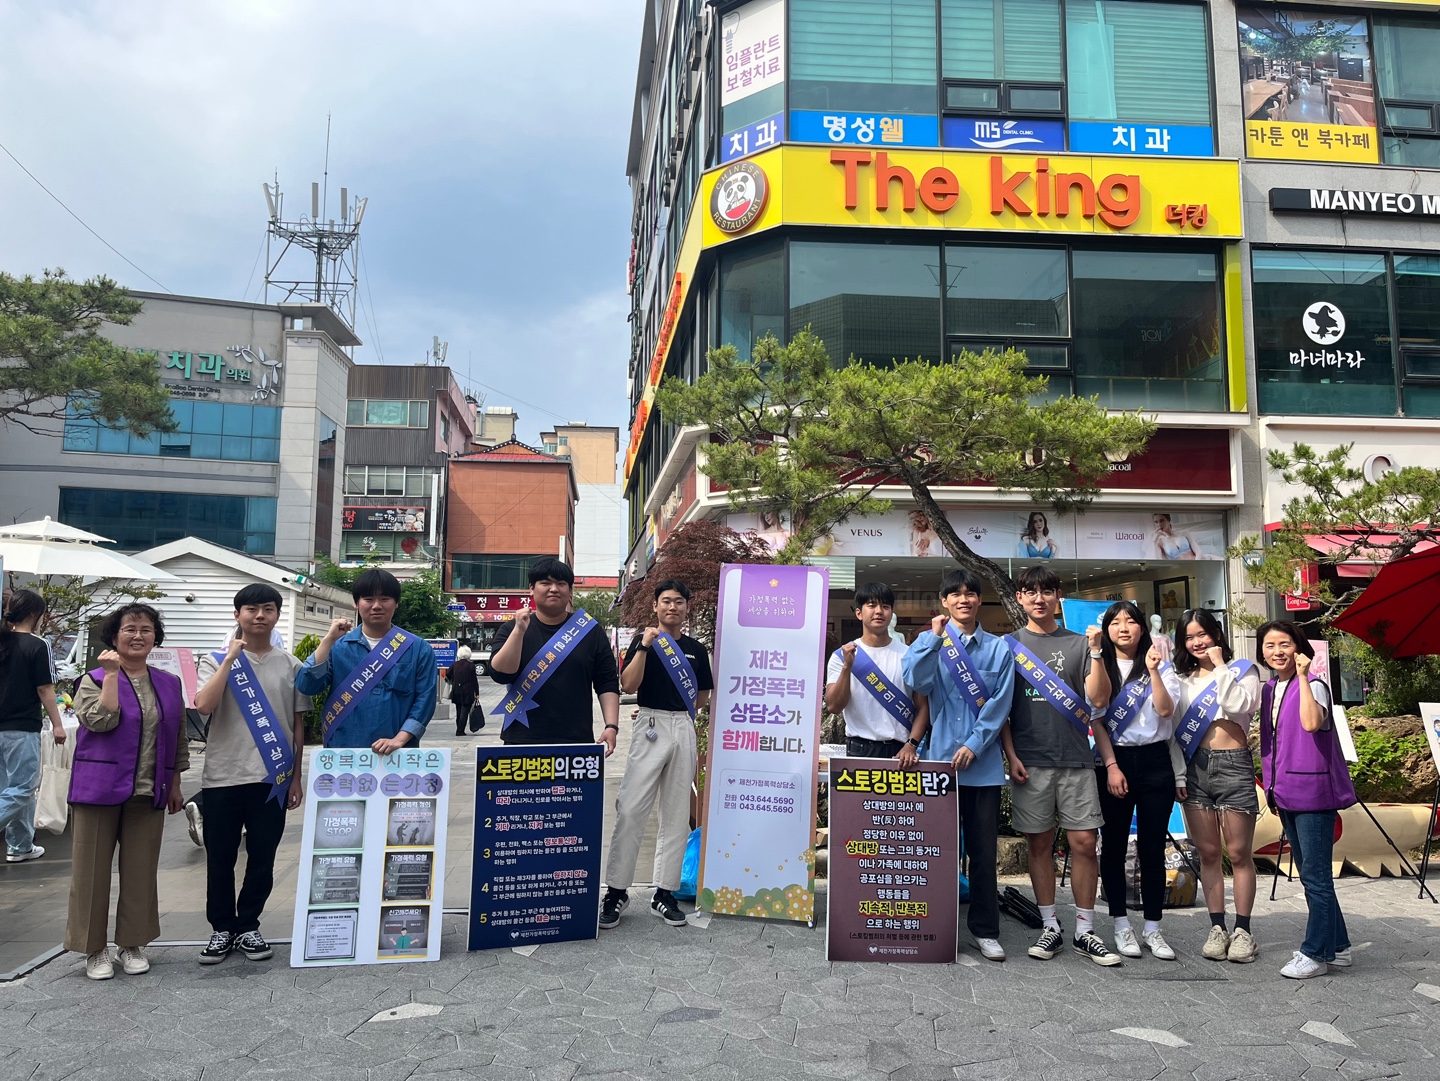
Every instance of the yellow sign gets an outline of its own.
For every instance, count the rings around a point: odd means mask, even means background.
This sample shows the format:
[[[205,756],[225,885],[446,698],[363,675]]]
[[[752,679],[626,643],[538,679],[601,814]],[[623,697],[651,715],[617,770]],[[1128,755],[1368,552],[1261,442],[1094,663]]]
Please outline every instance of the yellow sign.
[[[1377,163],[1379,159],[1378,135],[1373,127],[1272,121],[1246,120],[1247,157],[1254,158],[1359,163]]]
[[[785,146],[748,159],[765,174],[771,193],[762,211],[740,236],[783,225],[829,225],[1177,237],[1239,238],[1243,234],[1238,162],[1219,159],[1176,159],[1097,155],[999,155],[981,151]],[[703,247],[710,248],[732,239],[707,218],[703,222]],[[705,176],[700,199],[709,201],[720,170]]]

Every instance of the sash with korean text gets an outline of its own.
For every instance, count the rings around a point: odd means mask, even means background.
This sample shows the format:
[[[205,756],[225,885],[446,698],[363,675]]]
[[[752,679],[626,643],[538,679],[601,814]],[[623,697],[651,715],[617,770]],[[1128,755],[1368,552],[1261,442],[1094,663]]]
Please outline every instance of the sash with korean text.
[[[492,716],[503,715],[502,732],[513,723],[522,723],[528,728],[527,712],[534,707],[534,696],[567,657],[577,642],[597,624],[583,609],[577,609],[536,653],[511,694],[490,712]]]
[[[662,630],[657,635],[653,644],[657,656],[663,663],[666,671],[682,698],[691,717],[694,718],[699,691],[697,678],[688,658],[677,641]]]
[[[1199,749],[1210,726],[1220,714],[1218,705],[1219,693],[1217,681],[1212,679],[1194,699],[1184,714],[1176,731],[1175,736],[1187,760]],[[1254,667],[1250,659],[1240,658],[1231,662],[1227,667],[1237,681],[1242,678]]]
[[[392,628],[389,634],[376,645],[355,669],[341,681],[332,685],[331,695],[325,707],[322,719],[322,739],[327,747],[334,730],[378,684],[416,640],[416,636],[397,628]]]
[[[290,783],[294,776],[294,754],[286,735],[285,720],[276,715],[243,649],[227,671],[227,682],[256,746],[266,771],[267,782],[273,786],[267,800],[284,800]],[[224,663],[224,654],[217,652],[211,654],[219,666]]]
[[[1017,672],[1088,738],[1090,730],[1091,710],[1089,704],[1030,650],[1011,635],[1005,635],[1004,640],[1014,659]]]
[[[913,702],[904,690],[883,673],[864,649],[857,644],[851,674],[891,716],[909,732],[914,719],[915,709]],[[836,651],[835,656],[844,658],[841,651]]]
[[[978,713],[991,696],[989,690],[966,649],[960,629],[952,622],[947,622],[945,633],[940,639],[939,655],[943,666],[949,673],[957,689],[974,710]]]
[[[1125,684],[1120,693],[1112,703],[1105,716],[1106,727],[1112,739],[1119,737],[1142,711],[1145,704],[1153,694],[1153,676],[1147,671],[1142,678]],[[1172,666],[1169,662],[1162,662],[1158,672],[1162,675]]]

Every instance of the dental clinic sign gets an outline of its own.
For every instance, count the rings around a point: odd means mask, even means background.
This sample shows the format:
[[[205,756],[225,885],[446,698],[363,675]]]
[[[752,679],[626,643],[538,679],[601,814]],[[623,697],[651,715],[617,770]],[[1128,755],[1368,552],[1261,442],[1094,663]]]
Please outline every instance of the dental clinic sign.
[[[1271,211],[1392,217],[1440,218],[1440,195],[1370,191],[1366,190],[1273,188],[1269,190]]]

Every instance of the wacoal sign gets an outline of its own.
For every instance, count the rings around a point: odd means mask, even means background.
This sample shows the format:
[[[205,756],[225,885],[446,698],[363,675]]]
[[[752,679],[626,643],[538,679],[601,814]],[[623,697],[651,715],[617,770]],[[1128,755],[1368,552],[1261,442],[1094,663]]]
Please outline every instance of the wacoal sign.
[[[1127,156],[1050,154],[1039,156],[952,150],[895,150],[786,146],[747,160],[765,176],[770,195],[763,209],[741,234],[721,230],[706,216],[703,238],[705,248],[781,225],[831,225],[958,230],[991,230],[1171,237],[1240,238],[1242,225],[1238,163],[1219,159],[1150,159]],[[710,199],[720,172],[707,173],[700,198]]]

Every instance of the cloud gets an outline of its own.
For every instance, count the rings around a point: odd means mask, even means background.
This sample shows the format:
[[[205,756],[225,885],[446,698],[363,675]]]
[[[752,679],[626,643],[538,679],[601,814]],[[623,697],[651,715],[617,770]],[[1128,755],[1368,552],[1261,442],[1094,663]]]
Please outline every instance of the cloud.
[[[195,3],[150,1],[40,5],[0,2],[0,100],[26,105],[8,112],[0,140],[81,217],[129,258],[174,292],[237,299],[258,297],[265,207],[260,185],[278,173],[289,217],[309,209],[309,185],[324,169],[326,113],[332,114],[327,210],[336,217],[339,185],[370,199],[362,231],[365,279],[359,362],[416,363],[435,334],[450,342],[450,361],[460,370],[471,355],[475,379],[545,405],[566,418],[625,424],[624,375],[629,341],[623,280],[630,210],[623,170],[644,1],[501,3]],[[83,229],[8,160],[0,157],[0,266],[16,274],[61,265],[78,277],[104,272],[135,288],[155,288]],[[520,406],[529,438],[552,419]]]

